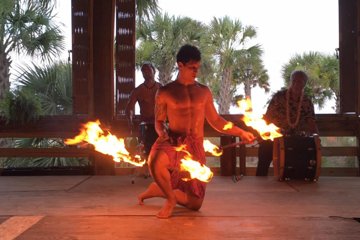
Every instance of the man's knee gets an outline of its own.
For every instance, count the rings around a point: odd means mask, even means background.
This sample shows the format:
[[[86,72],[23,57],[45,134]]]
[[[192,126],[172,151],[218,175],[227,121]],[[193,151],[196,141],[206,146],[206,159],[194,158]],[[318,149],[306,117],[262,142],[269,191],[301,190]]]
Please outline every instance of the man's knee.
[[[196,211],[200,210],[200,209],[202,206],[203,200],[205,199],[196,197],[193,196],[190,196],[188,201],[187,208],[192,209],[190,210]]]

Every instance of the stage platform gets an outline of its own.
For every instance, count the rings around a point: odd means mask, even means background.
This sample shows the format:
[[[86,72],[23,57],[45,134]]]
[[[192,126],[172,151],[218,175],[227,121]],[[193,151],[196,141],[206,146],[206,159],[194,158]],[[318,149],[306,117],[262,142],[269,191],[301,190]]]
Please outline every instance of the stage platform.
[[[145,189],[152,179],[150,178],[127,176],[1,176],[0,181],[0,240],[15,239],[33,240],[52,239],[94,239],[98,240],[127,239],[179,239],[183,240],[192,239],[196,240],[209,239],[223,240],[230,239],[306,239],[343,240],[360,239],[360,177],[320,177],[318,182],[295,181],[279,182],[273,177],[245,176],[235,183],[232,177],[215,176],[208,185],[204,205],[199,212],[190,211],[182,207],[176,207],[172,219],[157,219],[155,215],[163,204],[164,199],[148,199],[142,207],[137,202],[137,195]]]

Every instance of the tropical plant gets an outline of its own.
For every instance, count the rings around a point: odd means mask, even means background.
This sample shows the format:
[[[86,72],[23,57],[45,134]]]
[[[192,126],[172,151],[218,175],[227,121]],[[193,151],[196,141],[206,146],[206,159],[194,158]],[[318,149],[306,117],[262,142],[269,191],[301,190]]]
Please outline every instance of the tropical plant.
[[[215,59],[216,67],[214,68],[216,72],[214,80],[216,83],[211,84],[215,87],[213,90],[215,98],[219,106],[219,113],[224,114],[228,114],[239,84],[243,83],[245,87],[245,94],[249,97],[251,97],[251,87],[258,85],[268,90],[268,75],[262,64],[261,59],[262,50],[258,44],[252,45],[249,42],[256,37],[256,31],[254,27],[250,26],[245,26],[238,20],[232,20],[230,17],[226,16],[222,18],[218,18],[214,17],[209,26],[209,40],[211,43]],[[251,75],[247,74],[247,69],[251,69]]]
[[[33,95],[33,93],[29,91],[23,90],[24,91],[17,90],[13,90],[15,91],[10,91],[6,94],[4,98],[0,103],[0,109],[2,114],[6,121],[6,124],[15,123],[21,125],[31,122],[35,122],[40,117],[41,113],[41,105],[37,97]]]
[[[136,10],[137,22],[140,27],[144,22],[149,20],[154,16],[157,14],[159,14],[159,11],[158,0],[136,0]]]
[[[40,102],[43,115],[67,115],[72,113],[72,79],[71,64],[66,62],[59,62],[41,67],[37,65],[29,66],[23,68],[20,67],[16,80],[18,87],[21,91],[32,92],[33,94]]]
[[[291,58],[288,63],[284,64],[282,68],[282,75],[285,85],[288,86],[289,84],[291,72],[295,70],[304,70],[308,74],[309,78],[305,91],[311,98],[314,104],[318,105],[319,108],[322,108],[327,100],[333,98],[331,97],[335,95],[336,103],[335,109],[338,113],[339,109],[339,69],[338,60],[335,56],[331,56],[317,52],[307,52],[309,53],[297,54]]]
[[[44,60],[48,60],[57,55],[60,51],[64,49],[63,37],[59,28],[59,25],[54,23],[53,18],[54,18],[52,1],[38,0],[2,0],[0,3],[0,85],[0,99],[4,99],[5,93],[10,89],[10,69],[12,62],[11,53],[24,54],[31,56],[38,56]]]
[[[1,106],[5,114],[4,115],[8,122],[16,122],[19,124],[28,123],[36,120],[42,115],[60,115],[71,114],[72,110],[72,97],[71,64],[66,62],[59,62],[54,64],[41,67],[37,65],[28,66],[20,69],[16,77],[16,86],[15,90],[9,92]],[[49,158],[47,157],[39,157],[37,158],[10,158],[3,160],[3,164],[7,167],[48,167],[71,166],[89,166],[89,161],[85,159],[56,157]],[[43,138],[26,138],[24,139],[16,139],[12,142],[13,147],[25,148],[30,147],[34,148],[61,147],[65,146],[62,139],[58,138],[53,139]]]
[[[150,21],[146,22],[137,28],[137,35],[138,45],[136,55],[136,62],[140,63],[144,61],[152,61],[159,71],[159,81],[163,84],[170,82],[176,69],[176,53],[181,46],[186,43],[193,44],[199,46],[201,43],[201,39],[206,29],[203,24],[188,17],[171,17],[166,13],[163,15],[157,15]]]

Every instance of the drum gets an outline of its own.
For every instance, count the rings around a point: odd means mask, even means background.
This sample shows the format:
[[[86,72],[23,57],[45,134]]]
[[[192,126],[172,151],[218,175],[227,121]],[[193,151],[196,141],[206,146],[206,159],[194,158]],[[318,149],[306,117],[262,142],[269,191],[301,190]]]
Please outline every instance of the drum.
[[[156,132],[154,124],[151,123],[141,122],[139,126],[139,139],[141,144],[144,145],[144,152],[147,156],[149,154],[152,146],[158,137],[157,133]]]
[[[321,168],[321,152],[320,139],[318,135],[314,135],[312,136],[285,136],[274,140],[273,151],[273,156],[274,176],[278,178],[279,181],[294,179],[303,179],[307,181],[317,181],[319,177]]]

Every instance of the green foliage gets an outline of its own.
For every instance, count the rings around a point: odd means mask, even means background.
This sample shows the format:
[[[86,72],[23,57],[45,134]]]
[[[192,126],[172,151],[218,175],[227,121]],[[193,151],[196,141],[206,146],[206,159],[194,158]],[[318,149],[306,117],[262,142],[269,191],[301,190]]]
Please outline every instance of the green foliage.
[[[243,26],[239,20],[232,20],[227,16],[223,18],[215,18],[207,25],[187,17],[180,17],[170,16],[166,13],[162,15],[156,14],[152,20],[143,23],[137,26],[137,37],[138,45],[136,55],[136,61],[138,66],[144,61],[149,61],[153,62],[159,71],[159,81],[164,84],[172,80],[172,76],[176,71],[176,61],[175,57],[178,50],[183,44],[187,43],[195,45],[201,49],[202,55],[202,65],[198,77],[199,81],[209,86],[212,90],[216,101],[221,105],[228,105],[224,108],[228,111],[230,104],[234,99],[235,93],[239,84],[245,83],[245,80],[251,78],[251,87],[259,86],[268,91],[269,87],[268,82],[268,75],[266,70],[263,65],[261,58],[262,52],[260,45],[250,45],[249,41],[256,37],[256,31],[254,27],[250,26]],[[251,76],[245,76],[246,69],[249,65],[252,69]],[[221,92],[226,93],[226,96],[220,93]],[[229,84],[224,83],[229,80]],[[226,104],[221,103],[226,100]]]
[[[33,93],[29,91],[23,91],[16,90],[16,91],[7,93],[5,99],[1,101],[0,106],[1,106],[1,110],[6,120],[6,123],[9,124],[10,122],[18,124],[23,124],[31,122],[35,122],[41,114],[41,106],[37,96],[33,95]]]
[[[285,85],[288,86],[289,84],[291,72],[295,70],[303,70],[308,73],[309,79],[305,91],[311,98],[314,103],[320,108],[322,108],[327,100],[335,97],[338,106],[339,100],[339,66],[338,59],[334,56],[318,53],[320,52],[307,52],[309,53],[298,54],[291,58],[288,63],[283,65],[282,70],[282,75]]]
[[[72,94],[71,65],[68,63],[61,62],[41,67],[36,65],[29,66],[19,69],[16,80],[17,84],[16,90],[9,92],[7,97],[2,101],[1,108],[7,121],[23,124],[35,121],[42,115],[58,115],[71,114],[72,110]],[[91,163],[85,159],[56,157],[51,158],[45,157],[39,157],[37,158],[11,158],[4,160],[3,164],[8,168],[17,167],[49,167],[72,166],[87,166]],[[62,139],[30,138],[32,139],[17,139],[12,143],[13,147],[22,148],[37,148],[66,147]]]
[[[48,60],[57,55],[60,51],[64,49],[64,38],[60,30],[60,24],[54,24],[53,17],[54,19],[52,1],[28,0],[2,0],[3,3],[0,4],[0,12],[2,16],[0,23],[0,52],[8,54],[12,51],[19,53],[24,53],[31,56],[37,56]]]
[[[150,20],[151,18],[152,17],[159,13],[159,11],[158,0],[136,0],[136,15],[138,18],[138,22],[141,26],[146,20]]]
[[[64,63],[60,62],[52,65],[41,67],[34,65],[30,67],[20,68],[16,81],[18,85],[15,91],[9,92],[6,97],[1,103],[1,109],[8,123],[13,122],[24,124],[24,123],[36,121],[40,115],[58,115],[71,114],[72,110],[72,92],[71,69],[71,65],[68,63]]]
[[[156,15],[152,20],[148,21],[137,27],[137,34],[136,34],[139,44],[137,48],[136,57],[137,67],[144,61],[152,61],[159,71],[159,81],[164,84],[172,80],[172,75],[176,69],[176,53],[181,46],[186,43],[190,43],[199,46],[201,39],[205,30],[204,26],[199,22],[186,17],[171,17],[166,13],[163,15]]]
[[[259,86],[267,91],[269,90],[268,78],[267,70],[265,70],[261,59],[263,52],[259,44],[251,44],[252,40],[256,38],[256,29],[252,26],[245,26],[237,19],[233,20],[227,16],[221,18],[213,18],[208,28],[208,36],[215,65],[214,69],[215,73],[210,85],[212,89],[215,99],[219,105],[219,109],[220,113],[228,113],[231,104],[235,103],[237,98],[236,93],[239,85],[244,83],[244,91],[246,96],[251,98],[251,87]]]
[[[17,78],[16,82],[19,84],[19,88],[24,91],[29,91],[38,97],[44,115],[62,115],[71,114],[72,110],[72,91],[71,64],[63,62],[59,62],[54,64],[41,67],[36,65],[21,68],[17,74]]]

